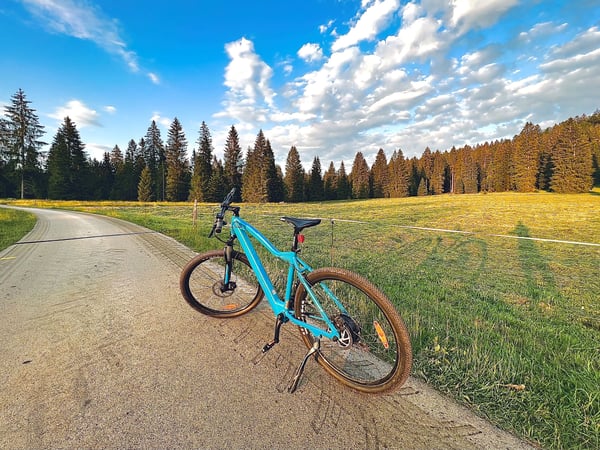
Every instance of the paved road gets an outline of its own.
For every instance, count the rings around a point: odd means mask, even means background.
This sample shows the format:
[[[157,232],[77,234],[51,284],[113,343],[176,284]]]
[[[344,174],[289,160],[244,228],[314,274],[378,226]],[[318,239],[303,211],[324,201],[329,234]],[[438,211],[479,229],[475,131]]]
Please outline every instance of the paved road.
[[[193,252],[169,238],[122,221],[85,214],[47,210],[33,210],[38,216],[37,226],[20,243],[0,253],[0,449],[43,448],[391,448],[430,449],[527,448],[522,442],[482,421],[413,379],[395,395],[369,396],[353,392],[331,379],[311,360],[298,391],[292,396],[285,391],[289,378],[304,353],[297,330],[290,326],[282,332],[282,342],[264,356],[260,349],[272,336],[273,319],[263,307],[236,320],[219,320],[203,316],[188,307],[179,294],[178,277],[183,265],[193,256]]]

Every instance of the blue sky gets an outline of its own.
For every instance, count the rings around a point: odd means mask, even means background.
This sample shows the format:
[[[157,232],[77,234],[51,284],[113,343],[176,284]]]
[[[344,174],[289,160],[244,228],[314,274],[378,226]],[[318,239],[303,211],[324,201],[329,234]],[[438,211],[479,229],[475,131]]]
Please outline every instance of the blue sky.
[[[50,142],[67,114],[76,124],[89,155],[98,158],[118,144],[124,151],[130,139],[140,140],[153,119],[159,124],[164,141],[174,116],[183,124],[190,151],[195,147],[201,122],[205,120],[212,134],[215,154],[221,158],[228,129],[235,124],[244,152],[262,128],[283,168],[289,148],[295,144],[307,169],[317,155],[324,170],[333,160],[337,168],[343,159],[349,171],[355,153],[361,150],[371,164],[379,147],[390,157],[394,150],[402,149],[406,157],[420,156],[427,145],[434,151],[515,136],[528,120],[545,127],[577,115],[593,113],[600,105],[600,0],[551,1],[485,0],[383,0],[221,1],[3,0],[0,4],[0,107],[21,87],[47,130],[45,141]]]

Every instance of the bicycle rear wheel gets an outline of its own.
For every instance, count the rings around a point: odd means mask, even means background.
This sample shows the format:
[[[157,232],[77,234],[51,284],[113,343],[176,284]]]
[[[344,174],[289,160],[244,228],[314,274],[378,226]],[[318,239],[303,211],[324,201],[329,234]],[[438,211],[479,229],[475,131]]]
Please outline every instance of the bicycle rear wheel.
[[[412,364],[412,351],[408,332],[401,318],[387,297],[369,281],[359,275],[344,269],[336,268],[322,268],[312,272],[306,277],[320,304],[341,334],[341,339],[334,341],[322,337],[316,357],[321,366],[329,373],[344,384],[362,392],[374,393],[394,390],[402,386],[408,377]],[[300,285],[296,293],[294,306],[296,317],[308,323],[322,327],[323,323],[317,308],[304,286]],[[307,329],[300,327],[303,340],[310,349],[316,339]],[[333,300],[332,295],[337,299],[338,303]]]
[[[236,317],[248,312],[259,304],[264,294],[246,257],[243,253],[233,251],[233,264],[229,289],[224,289],[225,259],[224,250],[217,250],[199,254],[184,267],[180,277],[180,290],[186,301],[194,308],[204,314],[222,318],[229,318]]]

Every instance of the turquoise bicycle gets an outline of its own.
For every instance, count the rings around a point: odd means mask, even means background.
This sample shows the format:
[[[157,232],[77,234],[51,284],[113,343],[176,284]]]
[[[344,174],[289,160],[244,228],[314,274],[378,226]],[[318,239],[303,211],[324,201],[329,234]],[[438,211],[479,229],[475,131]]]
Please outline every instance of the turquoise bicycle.
[[[232,213],[229,239],[221,240],[225,245],[224,249],[199,254],[186,265],[180,277],[180,288],[184,298],[192,307],[206,315],[222,318],[236,317],[251,311],[265,296],[276,318],[273,339],[263,347],[265,353],[278,343],[282,325],[289,322],[298,326],[308,350],[295,373],[288,388],[289,392],[295,392],[308,359],[313,356],[324,369],[344,384],[363,392],[376,393],[398,389],[408,378],[412,363],[412,351],[408,332],[400,316],[384,293],[363,277],[346,269],[330,267],[313,269],[299,257],[300,245],[304,239],[301,231],[319,224],[322,220],[285,217],[280,219],[294,227],[291,251],[280,251],[256,228],[240,217],[240,207],[231,204],[235,194],[235,187],[223,200],[209,236],[219,236],[224,226],[226,213]],[[267,272],[253,244],[253,240],[288,266],[285,293],[279,294]],[[237,240],[242,251],[234,249]]]

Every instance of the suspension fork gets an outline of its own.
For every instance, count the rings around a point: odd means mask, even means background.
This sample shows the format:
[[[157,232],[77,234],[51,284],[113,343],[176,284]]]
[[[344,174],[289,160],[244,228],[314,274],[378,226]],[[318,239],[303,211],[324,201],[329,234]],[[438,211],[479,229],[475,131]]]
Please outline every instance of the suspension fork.
[[[223,281],[221,288],[221,292],[233,291],[236,287],[236,282],[231,281],[231,277],[233,269],[233,256],[234,254],[233,243],[236,235],[232,235],[227,241],[224,250],[224,255],[225,265]]]

